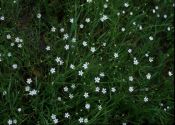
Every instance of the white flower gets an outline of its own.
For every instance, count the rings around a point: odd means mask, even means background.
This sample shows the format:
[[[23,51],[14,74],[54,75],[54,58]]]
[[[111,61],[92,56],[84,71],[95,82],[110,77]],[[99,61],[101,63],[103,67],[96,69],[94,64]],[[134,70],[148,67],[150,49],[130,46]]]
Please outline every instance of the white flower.
[[[5,19],[4,15],[3,17],[2,15],[0,18],[1,21],[4,21]]]
[[[74,23],[74,19],[72,17],[70,20],[70,23]]]
[[[128,49],[128,53],[132,53],[132,49]]]
[[[67,50],[69,50],[69,45],[65,45],[64,48]]]
[[[63,88],[65,92],[68,92],[68,87],[67,86]]]
[[[130,12],[131,17],[133,14],[133,12]]]
[[[133,92],[134,90],[134,88],[133,87],[129,87],[129,92]]]
[[[133,81],[134,80],[133,76],[129,76],[129,81]]]
[[[102,72],[98,75],[100,75],[100,77],[104,77],[105,76],[104,72]]]
[[[80,28],[83,29],[84,27],[84,25],[82,24],[80,24]]]
[[[117,15],[120,16],[120,12],[118,12]]]
[[[157,6],[155,6],[155,9],[158,10],[160,8]]]
[[[7,91],[3,91],[3,96],[7,94]]]
[[[126,7],[129,7],[129,3],[124,3],[125,8]]]
[[[73,94],[69,94],[69,98],[72,99],[73,99],[74,95],[73,97]]]
[[[88,119],[86,118],[84,118],[84,122],[85,124],[88,123]]]
[[[148,100],[149,100],[147,96],[144,97],[144,102],[148,102]]]
[[[51,68],[50,70],[51,74],[53,74],[57,71],[55,71],[56,69],[55,68]]]
[[[56,115],[54,114],[52,114],[51,117],[52,120],[56,119]]]
[[[62,100],[61,97],[58,97],[57,100],[60,101]]]
[[[56,124],[58,123],[58,119],[54,119],[53,121],[55,125]]]
[[[91,22],[90,21],[90,18],[86,18],[85,21],[87,23]]]
[[[146,77],[149,81],[151,78],[151,74],[149,72],[146,76]]]
[[[105,4],[103,6],[105,9],[109,7],[107,6],[109,5]]]
[[[87,0],[88,3],[91,3],[93,1],[91,0]]]
[[[70,66],[71,69],[75,69],[75,67],[72,63]]]
[[[123,32],[126,30],[124,27],[120,30]]]
[[[150,41],[153,41],[154,39],[151,35],[149,38]]]
[[[69,35],[67,33],[63,35],[63,40],[67,40],[69,37]]]
[[[170,70],[168,73],[169,76],[173,76],[173,74]]]
[[[103,15],[100,19],[102,23],[103,22],[105,21],[109,18],[108,17],[107,15]]]
[[[100,77],[95,77],[95,83],[99,83],[100,81]]]
[[[49,51],[50,51],[51,47],[50,49],[50,46],[46,46],[46,50]]]
[[[85,41],[84,40],[82,44],[84,45],[82,46],[87,46],[87,42]]]
[[[166,19],[167,17],[167,15],[165,13],[163,17]]]
[[[76,42],[76,38],[72,38],[72,42],[75,43]]]
[[[114,53],[114,58],[118,58],[119,56],[119,54],[118,53]]]
[[[11,35],[9,33],[6,37],[7,39],[11,39]]]
[[[83,76],[84,73],[81,69],[79,72],[78,70],[78,75],[81,76]]]
[[[166,29],[169,31],[172,29],[169,27]]]
[[[135,57],[133,63],[134,61],[134,65],[138,65],[139,63],[139,62]]]
[[[71,87],[73,89],[75,89],[76,86],[74,85],[76,84],[72,84]]]
[[[62,60],[61,59],[60,57],[56,57],[55,61],[58,63]]]
[[[12,43],[11,42],[10,46],[14,46],[16,44]]]
[[[95,47],[91,47],[90,51],[93,53],[96,51]]]
[[[103,46],[105,47],[106,45],[105,41],[102,45]]]
[[[81,117],[78,119],[79,123],[83,123],[84,121],[85,120]]]
[[[41,18],[41,14],[39,12],[37,15],[38,20],[39,19]]]
[[[90,109],[90,104],[86,103],[88,104],[85,104],[85,108],[88,109]]]
[[[116,88],[114,87],[112,87],[111,90],[111,92],[116,92]]]
[[[85,99],[86,98],[90,97],[89,96],[89,95],[86,91],[84,94]]]
[[[54,28],[53,26],[51,29],[51,32],[55,32],[56,30],[55,26]]]
[[[107,90],[106,92],[106,88],[102,88],[102,93],[105,94],[106,94]]]
[[[87,69],[89,64],[87,61],[85,64],[84,63],[82,67],[85,69]]]
[[[11,52],[9,52],[7,56],[10,57],[12,56]]]
[[[98,110],[101,110],[102,108],[102,106],[100,105],[98,105]]]
[[[95,91],[98,92],[100,91],[100,88],[98,87],[96,87]]]
[[[149,62],[153,62],[154,60],[154,58],[153,57],[149,57]]]
[[[30,86],[26,86],[25,89],[25,91],[29,92],[30,90]]]
[[[13,69],[17,69],[18,65],[17,64],[13,64],[12,67]]]
[[[20,111],[23,109],[19,108],[17,110],[18,112],[22,112]]]
[[[12,125],[13,121],[10,119],[7,121],[8,125]]]
[[[61,28],[60,31],[62,33],[65,31],[64,28]]]
[[[13,121],[13,124],[17,124],[17,120],[15,118]]]
[[[31,84],[32,82],[32,80],[33,79],[29,78],[26,80],[27,84]]]
[[[147,57],[149,57],[149,54],[147,53],[144,55]]]
[[[67,118],[71,117],[70,116],[70,114],[69,113],[65,113],[64,117]]]
[[[33,89],[32,91],[29,91],[29,95],[33,96],[36,95],[37,95],[37,90]]]

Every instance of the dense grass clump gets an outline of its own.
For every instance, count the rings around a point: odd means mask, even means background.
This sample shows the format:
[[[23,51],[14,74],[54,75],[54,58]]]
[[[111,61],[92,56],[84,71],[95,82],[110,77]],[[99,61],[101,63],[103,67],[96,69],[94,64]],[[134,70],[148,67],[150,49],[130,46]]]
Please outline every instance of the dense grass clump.
[[[174,87],[173,83],[174,53],[174,9],[175,5],[173,0],[74,0],[0,0],[0,125],[10,125],[14,124],[23,125],[50,125],[54,124],[63,125],[77,125],[81,124],[94,125],[172,125],[174,117]]]

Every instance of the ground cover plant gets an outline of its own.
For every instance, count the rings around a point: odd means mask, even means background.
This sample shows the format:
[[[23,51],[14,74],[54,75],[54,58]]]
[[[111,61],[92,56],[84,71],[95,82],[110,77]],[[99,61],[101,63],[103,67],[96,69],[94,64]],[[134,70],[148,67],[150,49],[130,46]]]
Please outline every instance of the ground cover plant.
[[[94,125],[172,125],[174,117],[174,87],[173,83],[174,53],[174,26],[173,21],[175,4],[173,0],[72,0],[0,0],[0,125],[51,125],[55,124],[62,125],[77,125],[81,124]]]

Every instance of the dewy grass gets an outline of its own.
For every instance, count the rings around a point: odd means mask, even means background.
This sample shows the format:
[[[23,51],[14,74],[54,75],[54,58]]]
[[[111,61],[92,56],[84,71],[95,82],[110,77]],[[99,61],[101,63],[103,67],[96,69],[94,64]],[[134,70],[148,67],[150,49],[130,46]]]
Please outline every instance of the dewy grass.
[[[174,87],[173,82],[174,78],[173,74],[174,62],[174,26],[173,21],[175,4],[173,0],[86,0],[1,0],[0,3],[0,125],[50,125],[54,124],[63,125],[77,125],[81,124],[94,125],[169,125],[173,124],[174,114]]]

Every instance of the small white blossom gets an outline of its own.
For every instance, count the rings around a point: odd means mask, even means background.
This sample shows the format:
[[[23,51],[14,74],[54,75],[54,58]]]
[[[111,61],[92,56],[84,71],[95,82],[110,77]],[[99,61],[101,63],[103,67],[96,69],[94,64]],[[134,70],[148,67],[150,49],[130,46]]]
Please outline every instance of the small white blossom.
[[[149,72],[146,76],[146,77],[149,81],[151,78],[151,74]]]
[[[90,21],[90,18],[86,18],[85,21],[87,23],[91,22]]]
[[[103,15],[100,19],[102,23],[103,22],[105,21],[109,18],[108,17],[107,15]]]
[[[12,67],[13,69],[17,69],[18,67],[18,65],[17,64],[13,64]]]
[[[82,43],[84,47],[87,46],[87,42],[86,41],[82,41],[84,42]]]
[[[86,98],[90,97],[89,96],[89,95],[86,91],[84,94],[85,99]]]
[[[133,76],[129,76],[129,81],[133,81],[134,80]]]
[[[148,102],[148,100],[149,100],[147,96],[144,97],[144,102]]]
[[[86,103],[88,104],[85,104],[85,108],[88,109],[90,109],[90,104]]]
[[[169,76],[173,76],[173,74],[170,70],[168,73]]]
[[[116,88],[114,87],[112,87],[111,90],[111,92],[116,92]]]
[[[98,92],[100,91],[100,88],[98,87],[96,87],[95,91]]]
[[[32,83],[32,79],[30,78],[29,77],[26,81],[27,84],[31,84]]]
[[[55,32],[56,30],[55,26],[54,28],[53,26],[51,29],[51,32]]]
[[[81,69],[79,72],[78,70],[78,75],[81,76],[83,76],[84,73]]]
[[[91,47],[90,51],[93,53],[96,51],[95,47]]]
[[[39,12],[37,15],[38,20],[39,19],[41,18],[41,14]]]
[[[71,117],[70,116],[70,114],[69,113],[65,113],[64,117],[67,118]]]
[[[106,88],[102,88],[102,93],[104,94],[108,93],[107,92]]]
[[[79,123],[83,123],[84,121],[85,120],[81,117],[78,119]]]
[[[88,3],[90,3],[94,0],[87,0]]]
[[[150,41],[153,41],[154,39],[151,35],[149,38]]]
[[[50,71],[51,74],[53,74],[57,71],[56,70],[55,68],[51,68]]]
[[[95,83],[99,83],[100,81],[100,77],[95,77]]]
[[[119,54],[118,53],[114,53],[114,58],[118,58],[119,56]]]
[[[133,87],[129,87],[129,92],[133,92],[134,90],[134,88]]]
[[[69,50],[70,46],[69,48],[69,45],[66,45],[64,46],[65,50]]]

